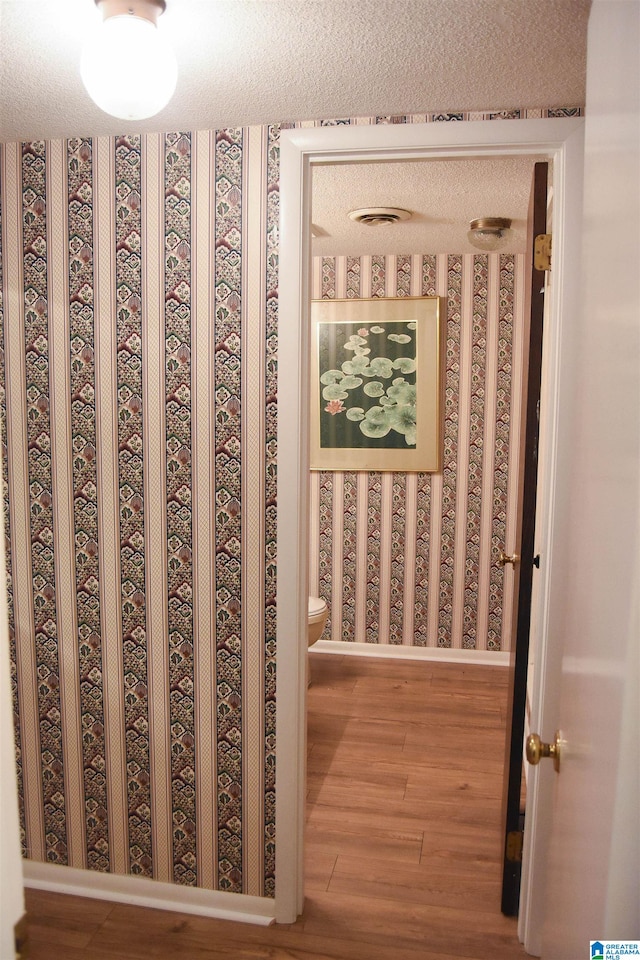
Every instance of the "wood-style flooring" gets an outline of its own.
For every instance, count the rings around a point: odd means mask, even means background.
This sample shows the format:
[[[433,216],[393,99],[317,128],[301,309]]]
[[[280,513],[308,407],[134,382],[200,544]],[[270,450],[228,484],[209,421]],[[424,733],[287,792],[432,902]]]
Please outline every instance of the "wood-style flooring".
[[[261,927],[38,891],[27,890],[31,960],[400,960],[516,960],[527,956],[517,941],[515,921],[500,914],[500,813],[506,707],[506,671],[501,668],[312,654],[308,726],[308,797],[306,843],[306,900],[303,914],[295,924]]]

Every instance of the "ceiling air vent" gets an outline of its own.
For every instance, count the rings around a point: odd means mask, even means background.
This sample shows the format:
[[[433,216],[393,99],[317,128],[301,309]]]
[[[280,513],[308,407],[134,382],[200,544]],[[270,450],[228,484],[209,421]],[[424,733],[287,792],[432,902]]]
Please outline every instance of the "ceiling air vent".
[[[354,210],[349,212],[349,218],[358,223],[370,225],[392,224],[410,219],[412,213],[405,209],[389,207],[373,207]]]

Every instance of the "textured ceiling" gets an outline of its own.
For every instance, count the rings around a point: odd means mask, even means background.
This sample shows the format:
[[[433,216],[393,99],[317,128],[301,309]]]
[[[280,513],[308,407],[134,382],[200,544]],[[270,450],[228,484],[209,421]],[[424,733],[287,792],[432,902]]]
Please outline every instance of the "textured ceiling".
[[[171,35],[179,65],[178,89],[171,104],[155,118],[130,124],[110,118],[91,103],[79,80],[78,65],[83,37],[97,14],[92,0],[0,0],[0,138],[10,140],[186,129],[205,129],[294,120],[519,107],[583,105],[585,97],[586,25],[590,0],[169,0],[161,24]]]
[[[526,226],[531,179],[535,157],[498,157],[488,158],[328,165],[314,167],[312,221],[314,229],[313,254],[317,256],[422,253],[429,254],[478,252],[467,240],[469,220],[480,217],[506,217],[512,220],[512,233],[503,252],[516,253],[524,252],[526,243]],[[347,217],[350,209],[386,206],[405,208],[413,214],[410,220],[393,225],[370,226],[355,223]]]

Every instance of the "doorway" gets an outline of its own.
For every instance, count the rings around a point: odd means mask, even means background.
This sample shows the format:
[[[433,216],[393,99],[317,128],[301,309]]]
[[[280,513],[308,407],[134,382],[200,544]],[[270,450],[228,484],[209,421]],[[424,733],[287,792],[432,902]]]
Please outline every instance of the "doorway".
[[[421,474],[410,467],[382,468],[374,453],[369,467],[335,469],[321,459],[312,464],[310,518],[310,594],[328,601],[330,616],[322,649],[334,649],[343,640],[351,645],[340,652],[351,653],[365,640],[370,651],[403,654],[468,653],[496,664],[508,661],[514,577],[512,568],[497,565],[499,551],[514,552],[518,507],[517,465],[526,364],[526,269],[524,265],[527,213],[534,158],[527,157],[328,164],[313,167],[313,226],[311,299],[335,302],[337,310],[369,300],[399,305],[415,297],[437,297],[441,316],[443,404],[439,469]],[[467,240],[468,223],[480,209],[497,211],[511,219],[510,236],[499,251],[481,251]],[[366,201],[374,205],[383,199],[396,209],[403,204],[412,216],[394,225],[368,226],[352,222],[347,212]],[[321,405],[314,415],[339,426],[346,419],[344,410],[332,419]]]
[[[460,661],[471,692],[474,671],[482,664],[508,668],[516,647],[516,708],[504,716],[503,728],[511,726],[508,770],[503,769],[495,788],[507,791],[506,853],[502,911],[512,917],[518,910],[519,863],[513,842],[520,838],[524,796],[520,790],[527,662],[528,616],[515,618],[516,597],[523,612],[529,610],[533,544],[520,544],[519,529],[534,532],[535,480],[525,485],[529,503],[522,503],[523,426],[527,422],[527,450],[536,448],[528,410],[536,411],[539,397],[540,290],[546,276],[538,272],[531,283],[531,233],[546,233],[547,165],[529,156],[314,165],[312,183],[312,314],[322,302],[336,313],[347,308],[366,336],[362,318],[374,306],[386,316],[384,305],[412,310],[412,297],[438,297],[441,315],[443,412],[440,468],[420,473],[398,467],[392,472],[371,451],[368,468],[336,468],[316,450],[311,472],[309,592],[326,600],[330,613],[324,640],[313,648],[325,654]],[[467,238],[468,223],[484,210],[509,218],[507,236],[481,250]],[[406,210],[411,215],[398,223],[371,226],[352,223],[353,209],[366,204]],[[338,429],[345,411],[324,406],[333,387],[325,387],[319,412],[312,413],[311,436],[319,416]],[[536,169],[536,217],[530,227],[530,200]],[[536,306],[529,334],[529,302]],[[311,383],[318,376],[312,362]],[[499,559],[514,554],[508,565]],[[529,341],[537,346],[530,358]]]
[[[284,786],[279,792],[276,910],[279,921],[290,922],[303,907],[302,863],[304,800],[305,649],[297,641],[306,634],[307,582],[308,453],[306,431],[298,429],[308,418],[308,313],[310,218],[310,168],[313,163],[360,159],[412,159],[431,156],[540,155],[552,158],[557,175],[556,191],[557,235],[561,261],[568,215],[579,200],[566,171],[580,159],[580,121],[558,120],[550,121],[505,121],[461,123],[450,129],[438,124],[385,127],[320,128],[289,131],[282,138],[281,253],[282,261],[280,301],[279,474],[281,502],[287,501],[288,509],[279,511],[278,528],[279,583],[278,626],[278,779]],[[572,291],[559,281],[555,286],[552,316],[557,316]],[[550,379],[551,409],[556,407],[552,375]]]

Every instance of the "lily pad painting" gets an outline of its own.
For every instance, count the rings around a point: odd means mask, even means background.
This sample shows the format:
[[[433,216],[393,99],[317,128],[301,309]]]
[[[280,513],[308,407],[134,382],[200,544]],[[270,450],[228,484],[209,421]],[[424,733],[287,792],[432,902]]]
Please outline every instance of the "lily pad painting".
[[[402,319],[370,324],[365,322],[319,322],[318,327],[318,360],[320,404],[320,448],[415,449],[417,424],[417,370],[416,321]]]
[[[392,298],[314,299],[311,304],[312,341],[311,347],[309,464],[312,470],[421,471],[437,472],[441,465],[442,436],[440,300],[436,297],[407,297]]]

